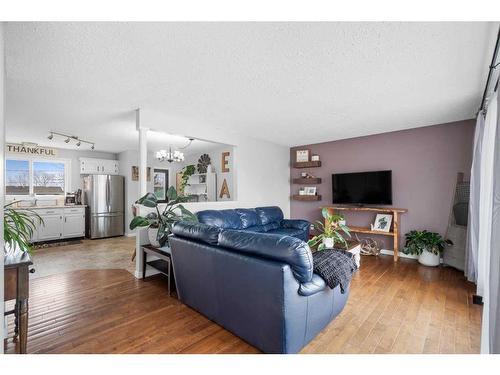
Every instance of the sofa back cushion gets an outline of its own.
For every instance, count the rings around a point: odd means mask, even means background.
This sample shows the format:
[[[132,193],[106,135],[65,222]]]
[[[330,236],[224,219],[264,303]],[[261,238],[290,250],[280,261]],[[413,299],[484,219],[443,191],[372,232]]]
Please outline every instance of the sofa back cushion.
[[[248,209],[238,208],[234,210],[239,214],[241,222],[241,229],[246,229],[260,224],[259,218],[255,209]]]
[[[218,227],[222,229],[242,229],[242,224],[240,216],[236,210],[232,209],[227,209],[223,210],[205,210],[197,212],[196,214],[200,223]]]
[[[259,218],[261,225],[266,226],[269,224],[275,224],[278,226],[269,227],[271,228],[266,230],[275,229],[280,226],[281,222],[284,218],[282,210],[276,206],[271,206],[267,207],[257,207],[255,210]]]
[[[172,229],[172,233],[177,236],[200,242],[203,242],[214,245],[217,245],[219,236],[221,229],[215,226],[211,226],[206,224],[194,222],[180,221],[175,223]]]
[[[309,246],[304,242],[296,238],[288,236],[262,233],[256,234],[248,231],[228,230],[223,230],[219,235],[219,246],[249,255],[260,257],[289,264],[296,279],[302,283],[308,282],[312,279],[313,269],[313,261],[311,252]]]

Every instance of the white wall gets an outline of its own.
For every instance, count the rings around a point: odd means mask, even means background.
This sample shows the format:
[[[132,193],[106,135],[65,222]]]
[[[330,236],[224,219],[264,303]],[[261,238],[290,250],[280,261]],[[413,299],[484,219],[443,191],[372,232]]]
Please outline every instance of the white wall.
[[[216,192],[217,200],[224,201],[231,201],[236,200],[236,190],[234,187],[234,178],[235,170],[233,161],[234,159],[234,147],[227,145],[220,145],[219,147],[204,151],[199,151],[192,153],[185,153],[185,160],[180,163],[176,163],[172,164],[172,173],[174,179],[169,182],[175,187],[175,181],[176,175],[185,165],[197,165],[199,157],[203,154],[209,154],[211,161],[212,169],[217,175],[217,183]],[[222,173],[221,168],[222,152],[229,152],[228,163],[229,172]],[[226,179],[230,195],[230,200],[225,196],[221,199],[219,195],[224,179]]]
[[[132,150],[120,152],[117,156],[120,166],[120,175],[125,176],[125,233],[127,236],[134,235],[136,231],[131,231],[128,227],[133,216],[132,213],[132,206],[139,197],[139,181],[132,181],[132,166],[139,166],[139,160],[138,151]],[[168,163],[161,163],[156,160],[153,152],[148,152],[148,159],[147,166],[151,168],[151,181],[147,181],[147,188],[148,192],[153,192],[153,185],[152,176],[154,168],[165,169],[169,169],[169,184],[175,186],[175,172],[173,172]]]

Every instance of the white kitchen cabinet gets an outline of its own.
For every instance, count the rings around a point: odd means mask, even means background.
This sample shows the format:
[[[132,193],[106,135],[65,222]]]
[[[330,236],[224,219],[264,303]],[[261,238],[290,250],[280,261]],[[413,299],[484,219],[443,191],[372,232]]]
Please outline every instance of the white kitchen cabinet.
[[[43,220],[43,224],[38,226],[37,231],[37,242],[53,240],[62,238],[63,233],[62,232],[63,216],[60,214],[48,214],[40,215]]]
[[[85,229],[85,216],[80,214],[70,214],[64,216],[63,231],[63,238],[79,237],[83,237]]]
[[[55,240],[80,237],[84,237],[85,233],[85,208],[80,206],[78,207],[70,207],[66,207],[45,209],[35,208],[30,208],[38,214],[43,220],[43,224],[38,225],[32,236],[31,241],[34,243]]]
[[[80,174],[104,174],[119,175],[119,161],[115,160],[102,159],[92,158],[80,158]]]

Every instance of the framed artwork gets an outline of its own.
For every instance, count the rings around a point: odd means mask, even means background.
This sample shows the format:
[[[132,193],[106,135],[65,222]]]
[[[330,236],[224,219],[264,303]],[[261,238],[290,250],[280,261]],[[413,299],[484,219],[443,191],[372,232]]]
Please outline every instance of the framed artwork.
[[[296,150],[296,156],[295,161],[298,162],[306,162],[310,161],[310,150],[306,149],[302,150]]]
[[[317,187],[313,186],[309,186],[304,188],[305,192],[305,195],[316,195],[317,189]]]
[[[375,219],[375,223],[373,224],[372,225],[372,230],[387,232],[391,231],[390,230],[391,225],[392,221],[392,215],[388,214],[377,214]]]
[[[132,166],[132,181],[139,181],[139,167],[137,166]],[[151,167],[147,167],[147,181],[150,182],[151,180]]]
[[[158,202],[163,203],[167,202],[167,198],[166,194],[168,189],[169,183],[169,169],[159,169],[155,168],[153,174],[153,192],[157,198]]]

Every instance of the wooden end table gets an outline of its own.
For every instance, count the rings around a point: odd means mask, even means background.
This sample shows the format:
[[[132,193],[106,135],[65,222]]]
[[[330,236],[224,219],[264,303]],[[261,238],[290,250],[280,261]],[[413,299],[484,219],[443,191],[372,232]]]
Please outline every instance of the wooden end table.
[[[165,247],[157,248],[150,245],[144,245],[141,247],[143,254],[143,263],[142,278],[145,279],[146,277],[146,271],[147,265],[155,269],[167,277],[168,283],[168,291],[170,297],[172,295],[172,291],[176,291],[175,284],[175,280],[171,256],[171,251],[169,247]],[[147,255],[149,254],[159,258],[151,261],[147,261]]]
[[[15,306],[13,310],[4,312],[5,316],[15,314],[15,323],[14,340],[19,339],[19,353],[24,355],[27,351],[28,321],[29,278],[29,273],[35,271],[28,268],[33,264],[30,254],[18,250],[4,257],[4,301],[16,300]]]

